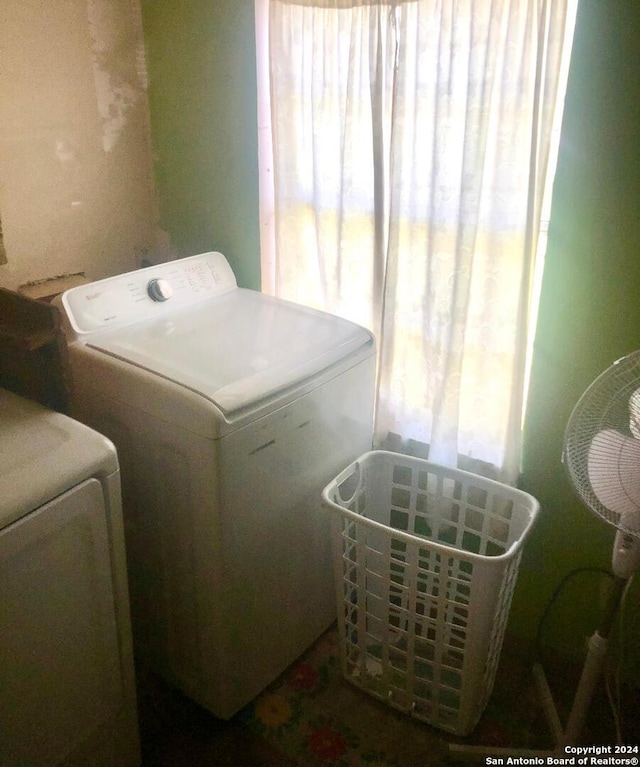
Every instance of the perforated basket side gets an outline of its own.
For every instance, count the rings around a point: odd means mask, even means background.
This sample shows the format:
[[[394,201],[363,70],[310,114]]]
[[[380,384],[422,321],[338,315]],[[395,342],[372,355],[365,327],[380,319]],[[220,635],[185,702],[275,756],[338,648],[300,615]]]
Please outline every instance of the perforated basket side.
[[[423,461],[393,454],[367,454],[337,479],[337,493],[328,488],[324,501],[334,512],[335,569],[343,670],[347,679],[387,703],[420,719],[457,734],[467,734],[475,725],[491,693],[519,559],[519,542],[535,514],[535,504],[509,492],[501,493],[503,486]],[[478,550],[465,552],[464,545]]]
[[[385,451],[373,451],[361,457],[324,489],[325,505],[335,510],[340,507],[360,516],[396,530],[400,537],[426,539],[472,554],[490,557],[514,555],[531,528],[538,512],[538,503],[532,496],[497,482],[463,471],[434,464],[424,460]]]

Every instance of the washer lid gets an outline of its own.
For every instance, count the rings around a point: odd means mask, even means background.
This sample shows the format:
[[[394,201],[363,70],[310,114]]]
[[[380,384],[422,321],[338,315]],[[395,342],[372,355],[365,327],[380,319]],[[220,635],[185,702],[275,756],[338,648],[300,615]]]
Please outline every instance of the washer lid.
[[[227,415],[306,379],[366,347],[373,349],[373,338],[368,331],[344,319],[253,291],[238,288],[201,304],[152,320],[94,335],[87,345],[189,388],[211,400]]]

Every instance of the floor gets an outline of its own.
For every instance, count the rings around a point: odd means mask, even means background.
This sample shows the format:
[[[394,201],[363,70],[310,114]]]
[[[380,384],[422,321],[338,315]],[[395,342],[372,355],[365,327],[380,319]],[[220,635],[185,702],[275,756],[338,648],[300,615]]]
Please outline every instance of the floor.
[[[236,719],[226,722],[219,720],[153,675],[138,671],[138,698],[143,762],[141,767],[300,767],[297,763],[281,753],[273,746],[252,732]],[[591,706],[589,741],[592,745],[615,743],[615,730],[608,702],[601,688]],[[625,723],[628,742],[640,743],[640,690],[627,691],[625,693]],[[547,669],[555,690],[566,690],[565,711],[571,702],[579,669],[568,670],[560,663]],[[523,665],[510,667],[509,674],[530,673]],[[566,685],[561,681],[566,676]]]
[[[177,691],[170,688],[161,680],[149,673],[138,672],[138,700],[142,755],[142,767],[297,767],[297,765],[260,738],[254,735],[235,720],[227,722],[218,719]]]

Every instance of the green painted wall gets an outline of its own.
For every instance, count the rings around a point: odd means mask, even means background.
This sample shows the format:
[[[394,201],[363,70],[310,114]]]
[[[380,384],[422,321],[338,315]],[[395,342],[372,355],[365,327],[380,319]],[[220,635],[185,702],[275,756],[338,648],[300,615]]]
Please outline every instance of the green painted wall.
[[[260,288],[257,163],[256,73],[253,0],[142,0],[143,18],[149,77],[150,110],[161,227],[167,232],[177,253],[187,255],[214,249],[222,251],[228,258],[241,286]]]
[[[509,622],[509,631],[530,640],[547,602],[560,579],[574,567],[609,567],[613,532],[582,508],[566,480],[560,461],[564,428],[572,407],[588,383],[615,359],[640,346],[640,34],[640,4],[635,0],[580,0],[554,201],[526,427],[523,486],[539,498],[543,508],[541,519],[526,549]],[[253,0],[142,0],[150,80],[150,98],[161,221],[177,250],[184,255],[215,247],[227,255],[243,286],[260,288],[258,216],[256,107]],[[546,624],[545,641],[558,650],[581,656],[585,639],[597,625],[603,578],[586,574],[568,584]],[[635,637],[640,636],[640,618],[636,618]]]
[[[589,383],[616,359],[640,347],[640,4],[635,0],[580,0],[570,72],[556,179],[525,432],[523,486],[540,500],[544,512],[526,551],[510,620],[510,630],[531,638],[545,604],[562,577],[574,567],[610,567],[614,530],[584,509],[574,495],[560,461],[564,429],[573,406]],[[587,574],[573,578],[549,617],[545,637],[550,644],[573,654],[584,650],[583,638],[594,630],[602,603],[602,576]],[[630,599],[630,662],[638,670],[639,599]]]

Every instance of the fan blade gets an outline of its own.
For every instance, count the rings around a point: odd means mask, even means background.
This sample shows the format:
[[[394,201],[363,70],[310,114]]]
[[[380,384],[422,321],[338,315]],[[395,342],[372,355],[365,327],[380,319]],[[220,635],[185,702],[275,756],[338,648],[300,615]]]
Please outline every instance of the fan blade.
[[[609,429],[597,433],[589,448],[588,461],[588,475],[592,488],[598,499],[606,508],[620,515],[621,519],[640,513],[640,440],[626,437],[615,430]]]
[[[627,437],[612,428],[598,433],[589,447],[588,460],[588,472],[590,484],[597,498],[604,507],[618,516],[618,521],[613,523],[619,528],[615,541],[613,556],[613,569],[617,576],[627,578],[640,564],[640,493],[640,440]]]

